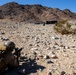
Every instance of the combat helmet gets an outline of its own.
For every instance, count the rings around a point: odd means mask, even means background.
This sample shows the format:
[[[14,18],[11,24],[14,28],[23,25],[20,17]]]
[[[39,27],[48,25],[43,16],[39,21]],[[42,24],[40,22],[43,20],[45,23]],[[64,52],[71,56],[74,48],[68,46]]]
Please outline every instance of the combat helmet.
[[[7,49],[13,49],[11,50],[15,49],[15,43],[11,41],[8,41],[4,43],[5,44],[3,45],[7,47]]]

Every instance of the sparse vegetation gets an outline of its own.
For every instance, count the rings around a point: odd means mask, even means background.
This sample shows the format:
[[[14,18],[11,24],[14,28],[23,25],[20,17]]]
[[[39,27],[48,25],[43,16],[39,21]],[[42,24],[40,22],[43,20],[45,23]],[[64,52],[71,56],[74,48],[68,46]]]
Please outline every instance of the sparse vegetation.
[[[62,20],[64,21],[60,21],[55,24],[54,29],[55,30],[60,33],[63,34],[71,34],[75,33],[75,31],[76,29],[73,29],[71,28],[72,24],[68,23],[67,20]]]

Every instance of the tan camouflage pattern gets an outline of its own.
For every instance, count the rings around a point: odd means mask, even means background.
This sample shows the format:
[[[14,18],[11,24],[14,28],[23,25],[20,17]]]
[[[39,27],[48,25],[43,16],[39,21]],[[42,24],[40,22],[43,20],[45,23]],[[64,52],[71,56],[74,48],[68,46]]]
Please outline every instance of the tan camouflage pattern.
[[[0,46],[0,51],[5,51],[6,50],[6,46]]]

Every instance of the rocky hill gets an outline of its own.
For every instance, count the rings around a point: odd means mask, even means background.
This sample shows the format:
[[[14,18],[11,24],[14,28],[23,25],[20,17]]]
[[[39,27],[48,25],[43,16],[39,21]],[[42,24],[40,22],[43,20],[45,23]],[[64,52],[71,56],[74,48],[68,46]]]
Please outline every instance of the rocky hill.
[[[51,8],[36,4],[37,5],[21,5],[17,3],[13,2],[11,2],[6,4],[5,4],[1,6],[0,7],[0,19],[9,19],[15,21],[19,21],[23,22],[21,21],[30,22],[43,22],[49,20],[57,20],[68,19],[66,20],[72,19],[76,19],[76,14],[67,9],[63,10],[61,10],[57,8]]]

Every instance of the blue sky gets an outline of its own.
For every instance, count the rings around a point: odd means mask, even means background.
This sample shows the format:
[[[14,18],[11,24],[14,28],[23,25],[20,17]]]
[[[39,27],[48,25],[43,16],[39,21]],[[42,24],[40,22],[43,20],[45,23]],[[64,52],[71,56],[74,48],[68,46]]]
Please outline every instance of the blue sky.
[[[35,4],[41,4],[41,5],[50,7],[54,8],[58,8],[62,10],[65,9],[69,9],[73,12],[76,12],[76,0],[1,0],[0,3],[0,5],[2,5],[9,2],[16,2],[20,4],[32,4],[30,5]]]

